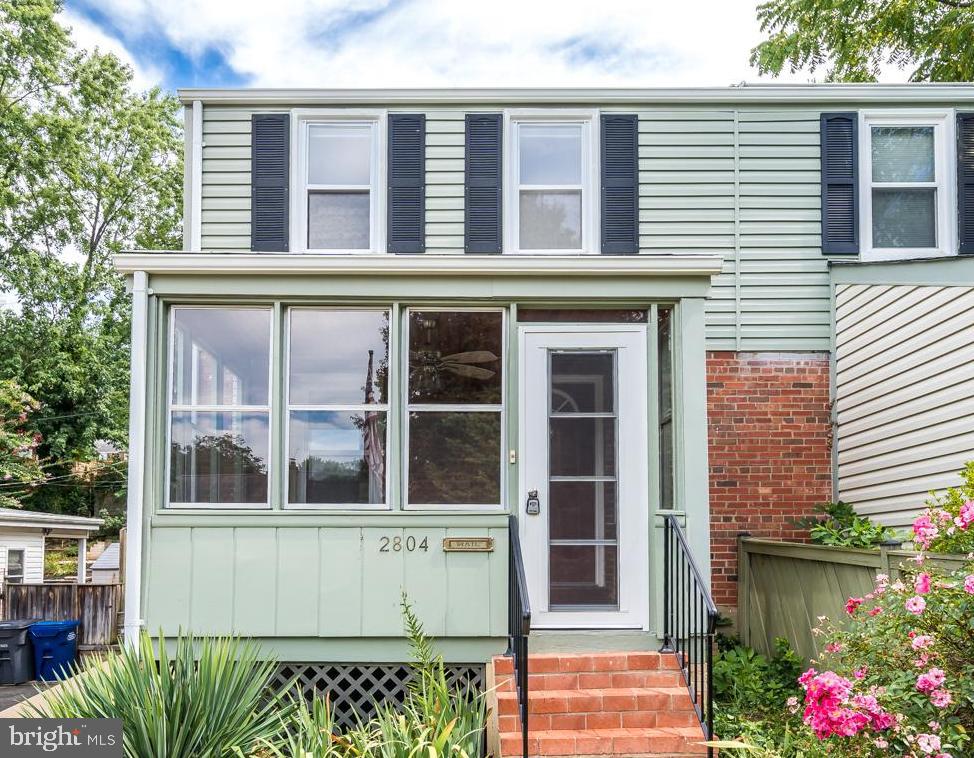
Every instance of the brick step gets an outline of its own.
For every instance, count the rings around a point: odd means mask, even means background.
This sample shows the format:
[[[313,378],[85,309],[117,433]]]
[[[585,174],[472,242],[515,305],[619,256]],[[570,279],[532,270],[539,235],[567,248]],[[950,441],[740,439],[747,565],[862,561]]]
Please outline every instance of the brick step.
[[[590,672],[550,674],[529,674],[528,688],[531,693],[553,690],[576,690],[580,691],[631,688],[666,688],[684,686],[682,675],[676,671],[658,671]],[[514,691],[513,678],[497,677],[498,690],[502,692]]]
[[[704,755],[703,734],[699,726],[687,727],[674,727],[562,730],[541,730],[529,733],[528,751],[530,756],[590,756],[594,755],[639,756]],[[500,733],[501,756],[521,756],[521,735],[517,733]]]
[[[594,672],[624,672],[631,671],[678,670],[678,662],[674,654],[663,654],[656,652],[613,652],[609,653],[574,654],[530,654],[528,668],[531,673],[540,674]],[[494,660],[496,674],[509,674],[513,672],[513,658],[506,656],[496,656]]]
[[[686,687],[631,687],[627,688],[543,690],[529,690],[528,714],[582,714],[619,713],[636,711],[643,712],[686,712],[692,714],[692,705]],[[497,692],[498,714],[502,716],[518,715],[517,693],[512,692]]]

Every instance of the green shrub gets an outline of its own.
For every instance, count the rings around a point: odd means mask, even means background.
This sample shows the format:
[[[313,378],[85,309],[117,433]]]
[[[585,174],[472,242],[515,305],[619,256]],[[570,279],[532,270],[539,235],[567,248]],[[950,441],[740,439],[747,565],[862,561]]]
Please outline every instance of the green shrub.
[[[822,504],[816,509],[823,516],[800,520],[799,524],[808,528],[811,541],[817,544],[850,548],[872,548],[877,547],[884,542],[895,538],[896,533],[888,527],[873,523],[870,519],[858,515],[850,504],[839,501]]]
[[[172,658],[161,644],[157,662],[152,640],[144,631],[136,646],[123,646],[119,652],[89,663],[79,675],[66,680],[39,705],[27,705],[28,716],[66,718],[117,718],[122,720],[124,754],[130,758],[161,756],[168,758],[215,758],[233,755],[251,755],[258,744],[275,743],[283,721],[291,718],[292,706],[279,695],[269,694],[268,686],[276,664],[262,656],[256,643],[232,638],[178,637]]]

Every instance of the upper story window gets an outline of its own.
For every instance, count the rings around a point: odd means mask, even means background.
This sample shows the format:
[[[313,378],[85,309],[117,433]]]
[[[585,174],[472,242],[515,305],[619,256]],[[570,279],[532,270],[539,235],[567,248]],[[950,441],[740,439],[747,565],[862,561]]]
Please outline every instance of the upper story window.
[[[909,114],[904,112],[885,114],[868,112],[862,115],[863,123],[860,159],[862,183],[862,218],[863,260],[876,260],[948,255],[956,252],[953,223],[955,218],[952,174],[949,154],[952,143],[952,120],[946,112]]]
[[[380,149],[383,133],[381,114],[351,114],[331,115],[298,112],[294,119],[297,135],[296,185],[292,194],[292,239],[298,242],[301,252],[380,252],[384,249],[383,197],[381,176],[384,170]]]
[[[513,113],[509,116],[506,202],[507,230],[506,251],[529,253],[579,253],[596,252],[597,229],[596,214],[597,195],[593,179],[597,175],[594,112],[561,113],[549,111],[533,113]]]

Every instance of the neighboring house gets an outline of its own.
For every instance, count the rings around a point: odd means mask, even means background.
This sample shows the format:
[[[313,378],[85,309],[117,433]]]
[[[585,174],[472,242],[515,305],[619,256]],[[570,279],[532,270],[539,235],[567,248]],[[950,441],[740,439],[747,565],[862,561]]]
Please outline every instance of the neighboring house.
[[[91,583],[96,584],[111,584],[120,582],[120,543],[112,542],[105,549],[90,565]]]
[[[0,508],[0,575],[6,583],[40,583],[44,581],[44,567],[45,539],[76,539],[79,545],[78,576],[81,582],[85,581],[85,556],[88,537],[101,527],[102,519]]]
[[[687,575],[663,569],[665,516],[676,516],[716,602],[728,609],[736,602],[736,536],[800,537],[795,521],[834,496],[832,435],[833,276],[888,259],[950,257],[950,275],[974,282],[973,265],[956,257],[974,245],[974,87],[964,85],[807,85],[674,90],[186,90],[185,252],[132,252],[115,258],[130,284],[134,305],[126,628],[250,635],[312,679],[346,665],[382,667],[405,659],[398,601],[404,589],[450,662],[480,666],[508,647],[510,516],[516,517],[532,610],[531,649],[563,654],[553,665],[576,672],[581,651],[656,651],[662,634],[664,594],[673,599]],[[631,655],[604,665],[640,668],[649,660]]]

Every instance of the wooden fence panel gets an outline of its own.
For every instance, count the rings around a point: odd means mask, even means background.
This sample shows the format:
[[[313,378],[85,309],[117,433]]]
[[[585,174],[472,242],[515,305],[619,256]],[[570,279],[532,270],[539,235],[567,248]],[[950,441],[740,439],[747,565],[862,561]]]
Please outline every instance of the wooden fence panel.
[[[6,583],[4,587],[3,619],[32,618],[55,621],[76,619],[80,621],[79,636],[79,648],[84,649],[99,649],[115,644],[118,632],[117,611],[121,603],[121,584],[12,584]]]
[[[845,617],[845,603],[850,596],[860,597],[873,590],[876,573],[886,573],[896,579],[903,567],[917,553],[903,550],[859,550],[746,538],[741,538],[739,544],[738,630],[743,643],[764,654],[771,654],[775,637],[786,637],[797,653],[807,661],[818,657],[820,639],[812,633],[822,615],[840,623]],[[965,564],[965,556],[935,556],[929,562],[951,570]]]

